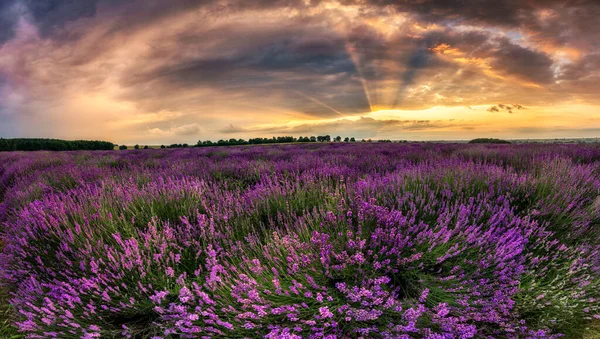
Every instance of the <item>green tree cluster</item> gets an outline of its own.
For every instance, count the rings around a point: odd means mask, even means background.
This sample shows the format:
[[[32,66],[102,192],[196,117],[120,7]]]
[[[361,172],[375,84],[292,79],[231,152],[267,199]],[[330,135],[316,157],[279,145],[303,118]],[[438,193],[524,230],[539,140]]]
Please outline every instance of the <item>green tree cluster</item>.
[[[8,139],[0,138],[0,151],[39,151],[43,150],[52,151],[63,151],[86,150],[113,150],[115,146],[113,143],[104,141],[80,140],[71,141],[55,139],[33,138],[20,138]]]
[[[509,141],[495,138],[478,138],[470,141],[469,142],[469,143],[474,144],[483,143],[502,144],[512,144]]]
[[[228,140],[221,139],[216,142],[210,140],[198,141],[195,147],[223,146],[244,145],[269,144],[282,143],[311,142],[330,142],[333,140],[329,134],[324,136],[315,136],[305,137],[301,136],[297,138],[290,136],[283,136],[268,138],[251,138],[247,140],[243,139],[237,139],[233,138]],[[343,141],[350,142],[355,142],[355,137],[350,138],[346,137]],[[333,139],[335,142],[341,142],[342,138],[339,136]]]

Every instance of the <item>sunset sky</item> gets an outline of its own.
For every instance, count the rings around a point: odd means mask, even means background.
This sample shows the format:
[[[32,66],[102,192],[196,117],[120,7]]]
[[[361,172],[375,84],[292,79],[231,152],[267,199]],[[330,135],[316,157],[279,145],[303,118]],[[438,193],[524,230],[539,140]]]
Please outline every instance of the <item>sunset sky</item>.
[[[152,144],[285,135],[304,136],[329,134],[361,138],[427,140],[483,137],[526,138],[600,137],[600,2],[596,0],[567,1],[549,0],[382,0],[298,1],[276,0],[229,1],[155,0],[0,0],[0,137],[52,137],[70,139],[99,139],[122,143]]]

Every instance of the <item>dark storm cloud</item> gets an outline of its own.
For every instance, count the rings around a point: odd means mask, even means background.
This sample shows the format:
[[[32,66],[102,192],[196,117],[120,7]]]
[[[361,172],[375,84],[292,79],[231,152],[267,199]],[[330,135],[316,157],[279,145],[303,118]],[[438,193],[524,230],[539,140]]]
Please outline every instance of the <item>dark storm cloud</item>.
[[[481,0],[474,1],[454,0],[405,0],[401,1],[385,0],[349,0],[347,1],[365,3],[374,6],[386,6],[394,8],[398,11],[418,16],[420,20],[441,24],[450,25],[462,24],[492,28],[518,30],[533,42],[543,46],[547,51],[563,47],[575,48],[585,52],[597,51],[600,47],[600,1],[594,0]]]
[[[226,84],[235,81],[238,85],[242,81],[251,84],[268,81],[275,81],[268,71],[299,71],[303,73],[326,74],[353,73],[355,70],[351,60],[344,50],[342,41],[336,38],[311,38],[302,32],[288,32],[282,36],[272,37],[281,41],[261,41],[264,37],[263,33],[255,38],[257,43],[247,49],[241,49],[231,56],[211,58],[200,58],[183,62],[175,65],[164,65],[146,74],[140,76],[135,80],[144,82],[159,78],[169,81],[183,82],[189,84],[197,84],[205,82]],[[186,48],[203,48],[199,38],[196,45],[190,44]],[[247,79],[248,71],[254,71],[257,73]]]
[[[554,62],[547,53],[529,48],[524,47],[513,42],[508,37],[498,37],[486,31],[464,32],[456,32],[450,29],[430,34],[427,38],[429,47],[438,43],[448,44],[451,48],[457,48],[464,53],[464,58],[474,58],[491,59],[490,65],[494,71],[507,75],[511,75],[537,83],[542,84],[546,84],[554,81],[554,75],[551,67]]]
[[[0,44],[13,37],[16,25],[20,16],[27,16],[39,29],[41,36],[46,38],[50,37],[70,40],[78,37],[64,30],[65,26],[72,22],[82,19],[95,17],[100,9],[110,12],[114,15],[115,26],[113,32],[124,31],[147,24],[178,12],[189,11],[199,8],[211,6],[214,14],[224,15],[228,13],[259,9],[272,8],[292,7],[302,9],[308,6],[302,2],[290,0],[255,0],[251,1],[235,0],[224,3],[214,0],[71,0],[0,0]],[[320,1],[313,1],[312,5],[318,4]]]
[[[584,11],[589,8],[596,9],[599,3],[595,0],[494,0],[478,0],[474,1],[458,0],[343,0],[342,3],[351,4],[367,4],[372,6],[391,7],[400,12],[405,12],[419,15],[421,19],[433,22],[446,21],[473,24],[482,24],[500,26],[519,26],[531,19],[531,13],[537,10],[547,8],[554,8],[575,11],[580,15],[584,15]]]
[[[6,1],[0,1],[0,45],[4,42],[10,39],[14,36],[15,32],[15,28],[19,18],[16,7],[16,1],[4,0]]]
[[[553,73],[551,69],[553,61],[546,53],[536,51],[516,45],[506,38],[497,39],[498,47],[491,50],[491,55],[494,59],[492,67],[500,69],[509,74],[512,74],[537,83],[545,84],[553,81]]]
[[[37,26],[42,37],[50,37],[54,35],[67,24],[82,18],[89,18],[95,16],[99,5],[103,5],[108,7],[133,2],[133,0],[24,0],[2,0],[0,3],[0,44],[13,37],[15,32],[16,25],[20,18],[25,18],[29,20]]]
[[[570,1],[548,0],[481,0],[475,1],[453,0],[407,0],[403,1],[381,0],[346,0],[341,3],[357,3],[380,7],[389,7],[416,17],[423,21],[444,24],[464,24],[527,29],[532,33],[534,39],[561,44],[573,43],[577,45],[585,44],[599,48],[600,22],[596,19],[600,13],[600,3],[592,0]],[[172,0],[168,1],[152,0],[143,1],[134,0],[6,0],[0,2],[0,42],[12,36],[18,15],[14,15],[12,8],[18,3],[29,14],[44,36],[50,36],[60,31],[65,25],[78,19],[94,17],[100,9],[114,13],[115,29],[120,31],[143,25],[180,11],[190,11],[203,7],[210,7],[212,15],[222,15],[249,10],[281,8],[287,7],[302,10],[317,6],[321,1],[312,1],[308,5],[304,1],[282,0],[233,1],[221,2],[214,0]],[[554,11],[552,15],[547,15],[541,18],[538,12],[545,9]],[[591,41],[585,36],[596,36]]]
[[[230,1],[225,7],[212,1],[110,1],[106,0],[84,1],[59,1],[39,2],[31,1],[23,4],[29,20],[39,29],[42,39],[47,39],[61,49],[60,59],[52,60],[50,55],[28,53],[24,59],[11,65],[11,72],[37,88],[42,86],[60,88],[75,80],[85,80],[87,90],[102,87],[115,63],[104,62],[94,75],[76,71],[97,61],[102,62],[122,38],[153,26],[155,21],[180,14],[197,14],[199,21],[188,30],[147,43],[152,49],[126,66],[118,80],[123,90],[120,95],[122,99],[139,101],[141,107],[148,104],[154,109],[171,109],[179,97],[175,95],[172,102],[167,98],[151,103],[156,97],[201,89],[209,89],[252,100],[259,96],[267,97],[283,91],[279,96],[287,97],[282,106],[316,116],[336,114],[331,109],[293,93],[297,88],[320,101],[343,99],[341,103],[331,105],[352,112],[363,112],[369,109],[365,95],[355,92],[360,86],[354,65],[344,49],[344,39],[319,25],[319,21],[284,23],[276,30],[271,27],[238,26],[220,27],[214,30],[204,29],[203,18],[207,24],[217,18],[249,10],[289,7],[300,8],[306,6],[294,1]],[[50,79],[34,79],[33,75],[47,74],[34,71],[40,61],[50,61],[58,72]],[[91,38],[88,33],[95,27],[110,23]],[[209,101],[198,96],[188,105],[203,104]],[[182,57],[173,50],[179,50],[188,55],[197,50],[197,57]],[[85,20],[73,27],[68,24],[80,19]],[[212,42],[211,53],[204,53]],[[204,6],[202,13],[192,11]],[[333,87],[338,86],[339,93],[333,92]],[[324,98],[324,92],[331,92],[328,98]],[[305,25],[319,27],[306,29]],[[148,98],[149,91],[156,96]]]
[[[390,107],[405,107],[407,103],[406,92],[415,84],[425,80],[436,80],[430,83],[438,94],[446,95],[445,91],[451,91],[462,97],[480,92],[482,96],[489,90],[480,84],[483,70],[471,67],[467,64],[457,64],[446,58],[436,56],[435,48],[441,45],[445,45],[461,54],[461,60],[478,59],[485,62],[497,76],[507,76],[524,80],[533,84],[551,84],[554,80],[552,68],[554,62],[547,53],[524,47],[488,31],[478,30],[457,31],[449,27],[444,27],[417,36],[402,32],[385,41],[374,34],[362,34],[374,42],[370,43],[377,52],[363,52],[361,63],[376,69],[373,77],[365,76],[368,80],[388,79],[401,82]],[[396,64],[399,69],[393,70],[382,68],[377,70],[378,64],[387,60]],[[388,52],[378,52],[379,46]],[[455,86],[450,83],[457,82]]]
[[[204,32],[198,32],[192,36],[187,35],[175,37],[178,45],[193,57],[180,57],[172,54],[168,46],[156,45],[152,54],[127,70],[127,75],[123,77],[122,84],[134,98],[143,94],[138,88],[152,88],[163,93],[206,88],[217,89],[227,96],[241,96],[252,99],[276,96],[283,99],[276,103],[284,107],[315,116],[334,116],[343,113],[366,112],[369,106],[352,60],[344,48],[344,41],[339,35],[327,30],[317,22],[306,22],[302,25],[291,22],[277,30],[266,28],[227,26]],[[226,54],[205,53],[207,44],[214,50],[227,50]],[[237,41],[224,36],[223,32],[232,37],[241,36]],[[148,68],[146,64],[153,64],[158,60],[156,65]]]
[[[435,32],[422,38],[413,39],[413,43],[414,47],[411,52],[404,57],[403,66],[403,72],[401,76],[401,84],[395,97],[392,107],[397,108],[404,98],[404,91],[415,82],[421,70],[427,68],[433,68],[442,66],[441,61],[436,59],[435,54],[430,50],[439,43],[447,40],[442,32]],[[394,47],[401,48],[399,47],[405,45],[404,41],[395,41]]]
[[[254,55],[244,66],[262,69],[287,70],[299,68],[324,74],[347,73],[354,72],[354,67],[349,57],[344,49],[344,41],[339,38],[319,38],[305,37],[300,39],[288,39],[261,47]]]
[[[559,80],[578,80],[583,78],[591,74],[600,70],[600,52],[589,54],[579,60],[573,63],[568,64],[561,67],[559,74]]]
[[[408,31],[398,31],[389,38],[366,25],[356,24],[344,35],[321,23],[327,22],[327,15],[320,14],[314,17],[302,16],[292,19],[277,28],[233,25],[206,31],[199,30],[183,31],[176,36],[152,42],[153,51],[125,69],[120,81],[128,93],[123,97],[133,99],[147,95],[147,90],[157,93],[166,93],[189,89],[209,87],[229,92],[245,92],[260,96],[271,95],[272,91],[295,89],[308,93],[329,94],[329,103],[336,111],[365,112],[369,105],[359,78],[371,81],[372,98],[377,105],[377,82],[384,80],[398,82],[396,94],[385,104],[399,108],[413,105],[406,96],[406,91],[422,79],[435,79],[441,83],[434,89],[440,94],[452,90],[464,98],[465,92],[490,91],[474,83],[448,84],[456,79],[455,73],[461,69],[461,79],[470,76],[475,81],[480,81],[481,74],[439,58],[430,50],[437,45],[444,43],[464,51],[466,57],[488,58],[494,71],[500,75],[514,76],[538,84],[549,84],[554,80],[551,67],[554,62],[546,53],[517,45],[507,38],[499,38],[486,31],[457,31],[447,26],[417,36]],[[25,4],[43,34],[57,34],[71,50],[67,57],[71,66],[83,65],[101,57],[107,44],[134,27],[141,27],[178,12],[191,13],[202,7],[211,9],[198,16],[200,23],[206,15],[220,17],[249,10],[291,7],[302,9],[308,7],[301,1],[233,1],[223,4],[211,0],[203,1],[176,0],[172,1],[54,0],[44,2],[28,0]],[[461,17],[470,18],[474,12],[481,12],[480,21],[494,20],[488,12],[502,16],[513,11],[515,5],[520,12],[526,9],[510,2],[487,3],[477,2],[473,8],[461,2],[452,6],[440,1],[409,1],[392,7],[424,16],[425,9],[433,9],[432,15],[457,19]],[[69,39],[79,39],[77,32],[60,30],[68,23],[81,18],[90,18],[103,13],[103,21],[111,20],[112,24],[108,31],[83,48],[75,46]],[[331,110],[311,101],[284,94],[287,108],[298,108],[295,102],[300,102],[299,111],[312,115],[330,115]],[[187,55],[196,53],[195,57],[181,57],[172,53],[174,48]],[[347,44],[356,51],[355,60],[346,52]],[[204,53],[207,47],[220,53]],[[383,1],[374,1],[375,5],[390,4]],[[312,1],[311,6],[316,6],[319,2]],[[256,25],[260,26],[260,15]]]
[[[600,47],[600,13],[600,2],[595,0],[565,1],[554,0],[550,1],[545,1],[540,0],[533,2],[534,7],[543,11],[534,12],[530,11],[526,12],[522,19],[521,27],[528,32],[531,39],[536,42],[549,45],[553,47],[560,46],[566,46],[575,48],[587,52],[597,51]]]
[[[404,0],[400,1],[394,0],[347,0],[342,3],[367,3],[374,6],[386,6],[394,8],[401,12],[407,12],[417,14],[423,19],[436,22],[441,20],[466,21],[474,23],[481,23],[481,22],[505,25],[517,24],[520,11],[523,9],[523,4],[527,1],[515,0],[479,0],[475,1],[457,0]]]
[[[0,44],[14,37],[17,23],[22,17],[26,17],[32,21],[39,29],[41,35],[47,37],[53,34],[55,29],[63,27],[67,23],[78,19],[82,17],[90,17],[95,15],[97,3],[102,0],[2,0],[0,3]]]
[[[34,20],[43,35],[51,33],[55,28],[60,28],[66,23],[84,17],[93,17],[96,13],[97,5],[102,0],[46,0],[42,1],[38,0],[23,0],[22,3]]]
[[[432,58],[432,54],[425,44],[416,49],[411,55],[408,60],[406,64],[405,71],[402,78],[404,84],[409,85],[413,83],[416,74],[418,70],[427,66]]]

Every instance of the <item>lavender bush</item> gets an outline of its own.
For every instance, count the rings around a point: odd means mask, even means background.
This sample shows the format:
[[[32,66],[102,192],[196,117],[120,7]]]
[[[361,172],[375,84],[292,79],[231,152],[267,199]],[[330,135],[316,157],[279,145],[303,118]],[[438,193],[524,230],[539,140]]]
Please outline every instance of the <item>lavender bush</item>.
[[[111,152],[0,153],[0,217],[2,228],[0,267],[7,334],[32,338],[339,338],[579,338],[600,314],[600,146],[592,145],[326,144]]]

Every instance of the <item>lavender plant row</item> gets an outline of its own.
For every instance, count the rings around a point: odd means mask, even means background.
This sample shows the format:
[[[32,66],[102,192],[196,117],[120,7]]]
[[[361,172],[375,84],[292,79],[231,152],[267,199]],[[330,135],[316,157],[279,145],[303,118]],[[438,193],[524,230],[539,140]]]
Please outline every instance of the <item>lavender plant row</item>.
[[[0,154],[0,219],[2,223],[0,277],[7,299],[9,320],[18,335],[28,338],[417,338],[581,338],[584,329],[600,317],[600,151],[599,145],[561,145],[314,144],[115,152],[15,153]]]

